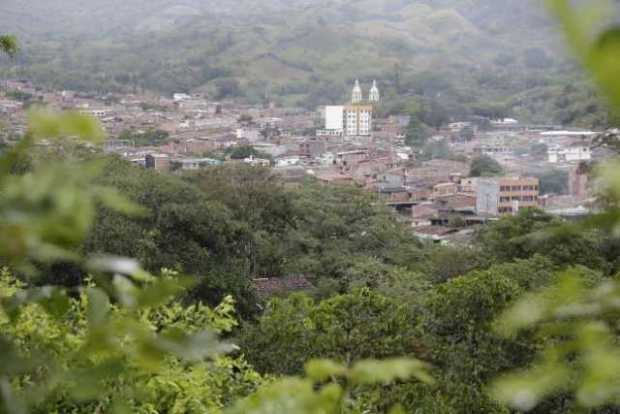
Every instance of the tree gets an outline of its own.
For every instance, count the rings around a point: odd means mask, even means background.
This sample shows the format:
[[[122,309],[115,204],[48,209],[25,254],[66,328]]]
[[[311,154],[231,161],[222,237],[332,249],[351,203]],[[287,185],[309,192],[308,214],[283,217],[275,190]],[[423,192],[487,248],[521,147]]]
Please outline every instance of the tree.
[[[216,89],[216,98],[219,99],[230,98],[234,97],[239,96],[240,92],[240,85],[238,80],[233,78],[221,78],[214,81]]]
[[[470,169],[470,176],[475,177],[484,177],[500,175],[503,173],[503,167],[496,160],[489,156],[484,155],[474,159],[471,164]]]
[[[117,191],[96,181],[100,164],[87,161],[58,163],[51,160],[34,163],[28,172],[12,175],[12,163],[19,159],[18,153],[30,151],[34,143],[44,139],[52,146],[62,146],[64,135],[100,143],[103,135],[99,125],[91,119],[72,113],[32,112],[29,118],[28,131],[21,141],[0,157],[0,186],[3,196],[0,206],[0,303],[1,384],[0,407],[1,412],[23,413],[30,409],[36,412],[67,412],[86,413],[122,410],[136,412],[156,409],[165,411],[174,406],[182,411],[220,408],[223,403],[257,384],[261,379],[240,359],[220,359],[221,368],[213,370],[207,360],[230,348],[219,343],[213,335],[229,331],[236,323],[232,317],[233,303],[230,298],[213,311],[199,304],[186,308],[176,300],[188,285],[188,281],[169,272],[157,279],[145,271],[134,260],[103,255],[83,255],[79,248],[86,238],[98,206],[126,214],[136,214],[141,210]],[[38,264],[52,265],[61,262],[69,262],[90,274],[89,282],[72,290],[52,285],[39,287],[29,283],[38,277]],[[248,380],[229,389],[227,382],[235,370],[243,372]]]
[[[18,45],[17,40],[14,36],[10,35],[0,35],[0,51],[10,56],[14,56],[18,51]]]
[[[368,411],[368,403],[363,392],[370,388],[378,390],[398,382],[414,378],[423,383],[432,384],[433,380],[427,372],[425,364],[413,359],[396,358],[383,361],[369,360],[356,363],[350,367],[328,360],[321,359],[309,361],[305,366],[306,378],[288,378],[282,379],[262,388],[246,399],[239,401],[227,412],[231,414],[287,414],[292,412],[300,414],[329,413],[351,414]],[[385,407],[392,412],[398,412],[400,408],[397,404],[392,407]]]
[[[368,289],[360,289],[349,294],[336,296],[318,303],[305,295],[294,295],[286,299],[273,299],[256,325],[247,325],[238,339],[249,361],[261,372],[276,374],[295,374],[302,371],[305,360],[309,358],[329,358],[347,365],[365,358],[381,358],[408,354],[414,347],[413,321],[406,308],[392,300]]]
[[[155,171],[138,168],[123,160],[113,158],[105,160],[103,173],[97,180],[102,184],[116,188],[127,197],[133,200],[146,211],[143,215],[129,217],[106,208],[100,208],[82,248],[87,253],[106,253],[118,255],[131,255],[141,261],[146,269],[156,274],[163,268],[176,269],[193,276],[198,283],[191,291],[193,297],[214,306],[228,293],[235,296],[239,310],[245,314],[255,311],[255,301],[250,289],[249,259],[243,250],[252,236],[242,223],[238,223],[227,208],[201,191],[200,187],[179,177],[159,174]]]
[[[131,141],[137,146],[155,146],[160,145],[166,142],[169,138],[169,133],[165,131],[157,129],[151,129],[144,131],[138,131],[129,129],[121,132],[121,133],[117,139]]]
[[[530,146],[530,155],[538,159],[546,159],[548,155],[548,145],[543,143],[536,143]]]
[[[410,120],[407,128],[406,135],[406,141],[407,145],[419,148],[423,146],[427,139],[427,135],[424,127],[417,115],[410,115]]]
[[[478,235],[478,242],[481,250],[490,256],[494,261],[505,262],[519,258],[523,259],[531,257],[537,254],[550,258],[554,263],[560,266],[566,266],[579,264],[608,273],[610,266],[603,254],[601,247],[606,238],[602,233],[594,231],[584,231],[563,226],[561,220],[538,209],[521,210],[516,216],[506,217],[481,229]]]
[[[253,147],[254,146],[248,145],[244,145],[240,146],[230,147],[226,149],[225,154],[229,155],[231,159],[240,160],[247,158],[251,156],[259,157],[262,154]]]
[[[449,159],[452,155],[450,149],[445,139],[441,141],[432,141],[425,144],[420,154],[417,159],[423,160],[442,159]]]
[[[422,104],[419,112],[417,115],[421,122],[433,128],[437,129],[449,121],[449,117],[447,109],[440,104],[436,99],[427,99],[422,101]]]
[[[472,140],[475,136],[475,132],[472,126],[467,126],[462,129],[459,133],[460,138],[463,139],[468,142]]]
[[[562,170],[552,169],[554,170],[549,170],[539,175],[538,176],[540,183],[540,193],[544,195],[545,194],[568,194],[568,172]]]

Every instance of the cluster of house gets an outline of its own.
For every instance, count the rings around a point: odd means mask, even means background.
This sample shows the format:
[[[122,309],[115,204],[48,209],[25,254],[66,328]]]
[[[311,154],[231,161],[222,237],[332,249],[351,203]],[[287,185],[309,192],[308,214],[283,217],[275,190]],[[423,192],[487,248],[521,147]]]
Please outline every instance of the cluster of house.
[[[98,118],[110,137],[104,145],[104,152],[117,154],[144,167],[163,171],[198,170],[230,161],[214,156],[232,147],[251,146],[258,153],[236,161],[255,166],[271,167],[287,181],[305,180],[310,176],[325,183],[357,185],[377,194],[379,198],[402,214],[420,236],[438,240],[462,237],[475,225],[534,206],[565,211],[583,207],[590,198],[587,162],[605,156],[591,149],[589,143],[595,132],[566,129],[544,125],[522,125],[515,119],[453,122],[435,130],[428,142],[446,145],[451,157],[419,157],[420,153],[406,145],[405,133],[411,117],[404,115],[375,119],[375,106],[381,98],[377,82],[373,83],[366,98],[359,82],[355,82],[349,104],[325,106],[316,111],[294,108],[244,105],[237,102],[212,102],[206,95],[177,93],[170,98],[150,95],[117,95],[91,96],[65,91],[45,91],[25,81],[4,81],[0,94],[0,118],[16,135],[24,131],[24,107],[34,102],[61,109],[71,109]],[[564,170],[569,177],[569,194],[543,195],[538,177],[549,169]],[[492,157],[504,166],[505,176],[491,178],[469,178],[470,160],[481,155]],[[155,142],[135,142],[126,131],[136,134],[157,131],[165,134],[166,140]]]

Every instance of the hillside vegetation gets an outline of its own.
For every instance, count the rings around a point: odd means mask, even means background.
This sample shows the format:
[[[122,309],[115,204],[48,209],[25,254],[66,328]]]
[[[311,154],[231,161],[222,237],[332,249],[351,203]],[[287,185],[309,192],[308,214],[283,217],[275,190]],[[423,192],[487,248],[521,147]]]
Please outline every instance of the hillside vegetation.
[[[378,79],[392,111],[407,97],[422,96],[438,100],[456,117],[472,114],[482,115],[499,107],[502,113],[534,122],[578,123],[597,126],[606,123],[605,114],[586,82],[578,78],[573,64],[566,59],[552,24],[538,2],[511,0],[502,1],[480,0],[342,0],[252,1],[222,2],[190,0],[135,0],[94,3],[77,0],[37,0],[26,3],[10,0],[0,7],[0,24],[25,39],[22,56],[15,62],[4,62],[2,75],[28,77],[55,87],[97,92],[150,90],[165,93],[194,90],[207,91],[216,99],[240,96],[254,103],[269,100],[311,108],[320,104],[337,102],[345,98],[354,79],[359,78],[366,83]]]

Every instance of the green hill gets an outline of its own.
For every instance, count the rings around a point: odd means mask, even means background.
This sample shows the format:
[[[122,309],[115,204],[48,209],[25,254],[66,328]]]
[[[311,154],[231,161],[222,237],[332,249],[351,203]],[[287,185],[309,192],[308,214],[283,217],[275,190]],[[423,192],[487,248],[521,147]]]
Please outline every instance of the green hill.
[[[489,107],[508,108],[505,112],[536,122],[580,121],[586,114],[566,115],[553,102],[559,89],[575,82],[575,70],[566,58],[553,25],[536,1],[524,0],[282,0],[221,2],[193,0],[114,0],[93,4],[84,0],[31,0],[27,9],[19,0],[6,0],[0,8],[2,26],[24,38],[23,55],[15,62],[4,61],[1,73],[6,76],[25,76],[56,87],[92,91],[153,90],[168,94],[177,91],[206,90],[219,99],[238,94],[250,101],[274,100],[308,107],[343,100],[356,77],[366,83],[378,79],[389,102],[397,106],[403,97],[415,95],[437,100],[454,116],[478,112]],[[543,107],[533,103],[541,91],[549,91],[551,103]],[[604,122],[598,111],[587,123]],[[587,85],[577,89],[581,97],[590,95]]]

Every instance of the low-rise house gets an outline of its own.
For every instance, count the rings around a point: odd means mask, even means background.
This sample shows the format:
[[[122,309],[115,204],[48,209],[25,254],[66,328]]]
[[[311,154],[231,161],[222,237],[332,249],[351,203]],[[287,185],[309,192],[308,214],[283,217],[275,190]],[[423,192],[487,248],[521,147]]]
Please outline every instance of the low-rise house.
[[[313,174],[318,180],[324,183],[330,184],[345,185],[352,185],[356,183],[352,176],[343,172],[331,171],[318,171]]]
[[[325,153],[326,149],[326,145],[323,140],[315,139],[306,139],[299,144],[299,153],[307,157],[316,157],[320,156]]]
[[[562,147],[556,146],[548,148],[548,160],[550,163],[590,161],[592,158],[592,153],[590,147],[586,145],[573,145],[568,147]]]
[[[425,203],[419,204],[412,207],[411,212],[411,217],[412,227],[427,227],[432,225],[431,219],[438,217],[438,210],[433,203],[427,202]]]
[[[270,160],[266,159],[256,158],[256,157],[252,155],[242,160],[244,163],[252,166],[256,166],[269,167],[271,164]]]
[[[145,157],[145,167],[149,169],[154,169],[160,171],[166,171],[170,169],[170,162],[171,164],[170,156],[166,154],[147,154]]]
[[[458,190],[458,185],[453,182],[449,182],[445,183],[436,184],[433,188],[433,197],[436,198],[457,194]]]
[[[364,149],[356,150],[340,152],[336,154],[336,159],[339,164],[350,166],[359,163],[359,162],[368,158],[368,150]]]
[[[276,159],[275,164],[276,168],[281,168],[293,166],[300,164],[301,160],[301,157],[297,156],[284,156]]]
[[[468,178],[464,178],[460,179],[459,184],[459,192],[462,193],[469,193],[474,194],[476,193],[478,177],[469,177]]]
[[[377,177],[376,185],[378,192],[383,193],[401,192],[405,191],[405,185],[406,181],[407,173],[406,169],[395,169],[382,174],[378,174]]]
[[[455,213],[460,214],[473,215],[476,211],[476,196],[472,194],[459,194],[456,193],[435,197],[435,204],[440,212],[451,214]]]

